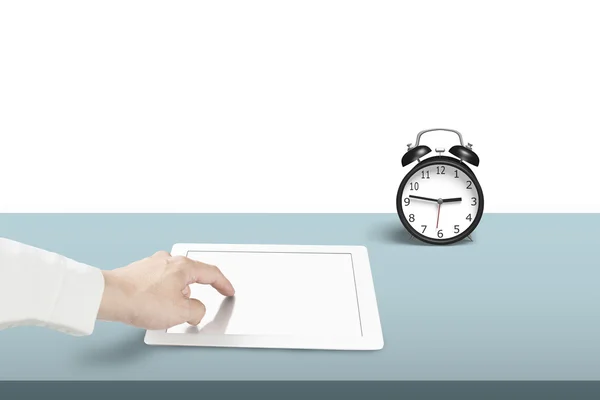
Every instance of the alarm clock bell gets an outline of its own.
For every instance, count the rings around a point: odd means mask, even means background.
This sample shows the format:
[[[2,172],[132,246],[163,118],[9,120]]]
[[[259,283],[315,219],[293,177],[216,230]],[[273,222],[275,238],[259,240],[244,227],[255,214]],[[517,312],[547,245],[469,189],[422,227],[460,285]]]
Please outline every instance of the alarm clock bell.
[[[413,148],[410,148],[411,144],[409,144],[409,149],[402,158],[402,165],[403,167],[423,157],[432,151],[428,146],[422,145],[417,146]]]
[[[480,160],[476,153],[471,150],[471,144],[468,144],[467,147],[460,145],[455,145],[448,151],[452,154],[463,161],[478,167]]]

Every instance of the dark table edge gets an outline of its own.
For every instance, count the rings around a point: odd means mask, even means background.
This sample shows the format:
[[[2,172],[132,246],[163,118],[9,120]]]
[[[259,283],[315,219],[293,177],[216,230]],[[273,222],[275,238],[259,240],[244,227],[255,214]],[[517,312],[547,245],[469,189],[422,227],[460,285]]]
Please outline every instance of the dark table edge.
[[[529,399],[600,399],[600,381],[264,381],[260,381],[0,381],[0,398],[39,398],[51,399],[53,395],[63,398],[84,398],[88,400],[114,398],[170,399],[174,396],[185,396],[189,398],[234,398],[238,400],[251,397],[284,399],[323,398],[363,399],[376,398],[439,399]]]

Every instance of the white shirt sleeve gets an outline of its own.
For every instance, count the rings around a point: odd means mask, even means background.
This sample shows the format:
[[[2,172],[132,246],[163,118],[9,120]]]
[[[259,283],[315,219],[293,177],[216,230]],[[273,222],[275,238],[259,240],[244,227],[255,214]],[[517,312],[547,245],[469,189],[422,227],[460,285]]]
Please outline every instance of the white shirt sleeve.
[[[76,336],[84,336],[91,335],[94,329],[104,289],[104,279],[101,270],[54,253],[0,237],[0,330],[20,326],[41,326]]]

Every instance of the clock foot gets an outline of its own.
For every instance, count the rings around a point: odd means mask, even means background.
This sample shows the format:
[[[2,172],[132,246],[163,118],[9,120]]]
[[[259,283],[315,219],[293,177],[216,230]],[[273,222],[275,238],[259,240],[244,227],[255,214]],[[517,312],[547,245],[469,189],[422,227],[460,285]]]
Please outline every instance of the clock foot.
[[[473,242],[473,240],[471,236],[472,235],[468,235],[468,239],[472,242]]]

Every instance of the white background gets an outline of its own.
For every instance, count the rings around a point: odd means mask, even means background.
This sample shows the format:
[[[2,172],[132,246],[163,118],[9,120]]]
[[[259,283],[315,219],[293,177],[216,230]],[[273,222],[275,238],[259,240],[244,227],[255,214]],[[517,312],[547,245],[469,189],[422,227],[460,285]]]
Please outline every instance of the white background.
[[[481,158],[481,166],[475,169],[486,195],[486,212],[599,212],[598,187],[600,147],[600,8],[595,1],[202,1],[5,1],[0,4],[0,212],[394,212],[397,186],[408,169],[401,167],[400,158],[421,129],[444,127],[459,130]],[[458,138],[442,133],[423,137],[425,145],[451,147]]]

